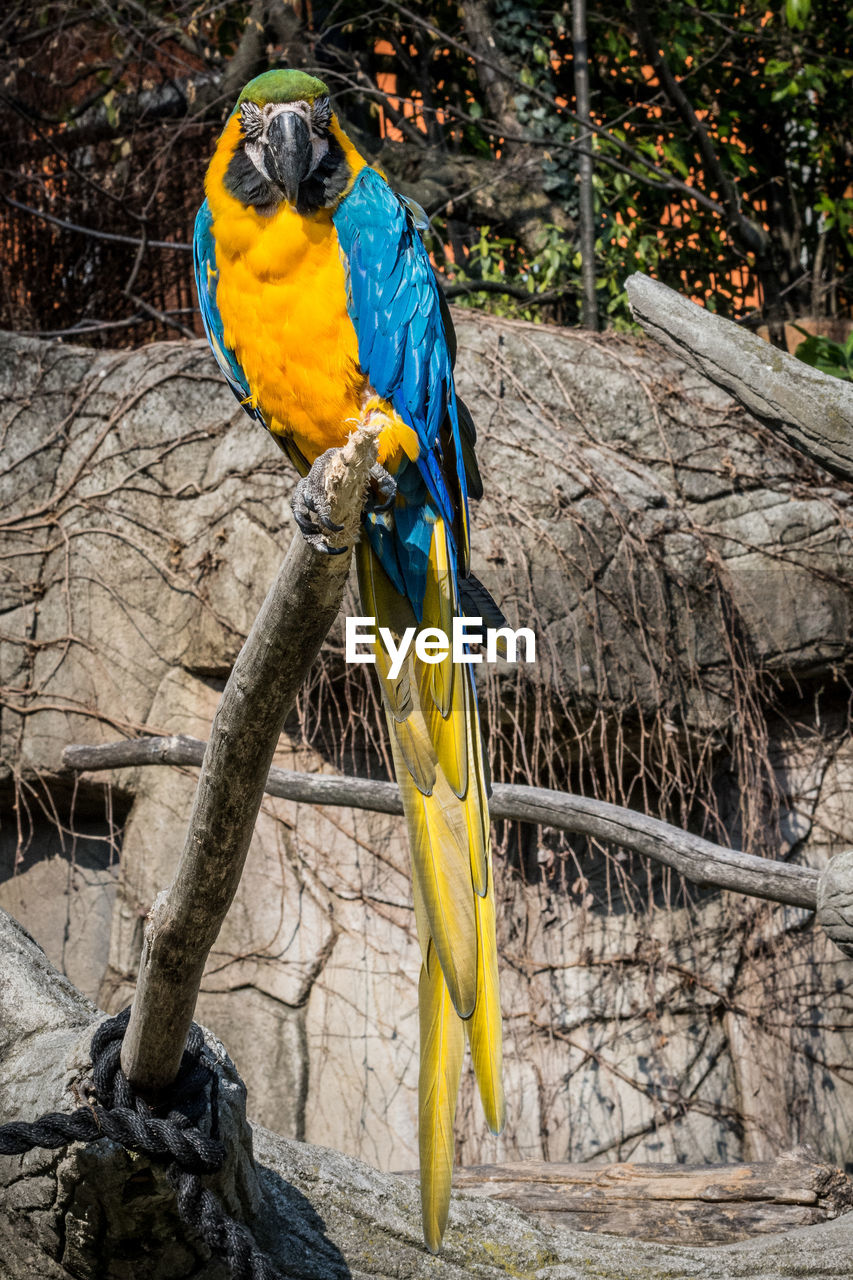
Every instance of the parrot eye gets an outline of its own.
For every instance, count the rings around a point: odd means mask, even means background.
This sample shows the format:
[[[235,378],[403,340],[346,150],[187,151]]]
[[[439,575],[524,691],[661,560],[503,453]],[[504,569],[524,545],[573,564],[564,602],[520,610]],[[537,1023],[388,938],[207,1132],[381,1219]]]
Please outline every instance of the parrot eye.
[[[328,128],[331,122],[332,110],[330,99],[327,95],[318,99],[313,103],[312,112],[312,121],[313,125],[316,130],[324,130]]]
[[[263,132],[263,120],[260,106],[250,101],[241,104],[241,123],[244,135],[249,141],[259,139]]]

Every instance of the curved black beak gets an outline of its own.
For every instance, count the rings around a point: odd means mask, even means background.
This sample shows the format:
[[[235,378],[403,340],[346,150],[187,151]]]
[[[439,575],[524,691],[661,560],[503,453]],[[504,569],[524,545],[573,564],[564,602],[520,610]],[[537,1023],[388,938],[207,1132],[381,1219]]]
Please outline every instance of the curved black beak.
[[[300,184],[308,174],[313,157],[313,150],[309,129],[302,117],[291,110],[275,115],[269,125],[264,152],[265,163],[269,176],[281,188],[290,204],[295,206]]]

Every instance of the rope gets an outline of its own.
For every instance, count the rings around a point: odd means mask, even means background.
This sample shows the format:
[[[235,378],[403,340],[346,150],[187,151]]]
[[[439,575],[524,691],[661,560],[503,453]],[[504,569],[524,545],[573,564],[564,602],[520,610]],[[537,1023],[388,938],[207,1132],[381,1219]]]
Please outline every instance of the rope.
[[[135,1094],[120,1067],[121,1045],[130,1015],[130,1008],[100,1024],[92,1038],[91,1053],[95,1101],[70,1113],[47,1113],[33,1122],[14,1122],[0,1126],[0,1154],[16,1156],[37,1147],[55,1149],[74,1141],[90,1142],[107,1137],[129,1150],[167,1161],[167,1178],[175,1191],[178,1210],[185,1225],[202,1239],[211,1252],[224,1260],[234,1280],[279,1280],[280,1274],[266,1255],[259,1250],[248,1230],[226,1213],[218,1197],[201,1183],[201,1176],[221,1169],[227,1151],[218,1137],[218,1076],[204,1060],[205,1047],[201,1028],[192,1024],[177,1078],[170,1089],[167,1103],[154,1109]],[[212,1137],[201,1132],[197,1125],[210,1109]]]

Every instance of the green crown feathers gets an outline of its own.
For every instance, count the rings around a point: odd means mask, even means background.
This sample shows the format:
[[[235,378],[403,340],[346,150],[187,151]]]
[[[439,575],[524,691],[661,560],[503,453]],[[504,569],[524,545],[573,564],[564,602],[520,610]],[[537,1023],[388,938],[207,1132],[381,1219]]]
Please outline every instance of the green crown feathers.
[[[269,103],[290,103],[298,101],[312,102],[319,97],[328,96],[329,90],[322,81],[300,70],[288,69],[275,69],[258,75],[245,85],[236,103],[235,111],[239,109],[242,103],[250,101],[263,106]]]

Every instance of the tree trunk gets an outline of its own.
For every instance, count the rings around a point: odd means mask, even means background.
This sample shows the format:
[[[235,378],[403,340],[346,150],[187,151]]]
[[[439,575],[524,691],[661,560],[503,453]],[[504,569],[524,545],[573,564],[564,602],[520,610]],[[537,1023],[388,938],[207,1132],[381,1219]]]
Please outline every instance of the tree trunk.
[[[582,282],[583,286],[582,323],[585,328],[598,330],[598,318],[595,273],[595,247],[593,167],[590,132],[580,136],[579,175],[579,222]],[[590,116],[589,77],[586,11],[586,0],[573,0],[573,63],[577,114],[585,122]]]
[[[853,385],[822,373],[785,352],[770,352],[765,341],[686,299],[664,285],[637,272],[626,282],[632,311],[644,328],[660,343],[737,398],[748,411],[808,457],[842,479],[853,479]]]

